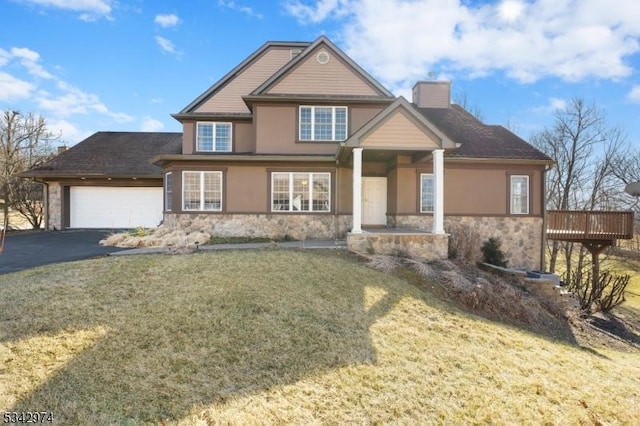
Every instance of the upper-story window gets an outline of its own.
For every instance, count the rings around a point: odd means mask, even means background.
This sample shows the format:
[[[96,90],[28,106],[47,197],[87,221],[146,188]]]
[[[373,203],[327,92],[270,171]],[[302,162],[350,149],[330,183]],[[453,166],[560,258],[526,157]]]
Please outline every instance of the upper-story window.
[[[344,141],[347,137],[347,107],[339,106],[300,106],[299,115],[299,139],[302,141]]]
[[[196,132],[196,151],[207,152],[231,152],[232,148],[232,123],[224,122],[198,122]]]

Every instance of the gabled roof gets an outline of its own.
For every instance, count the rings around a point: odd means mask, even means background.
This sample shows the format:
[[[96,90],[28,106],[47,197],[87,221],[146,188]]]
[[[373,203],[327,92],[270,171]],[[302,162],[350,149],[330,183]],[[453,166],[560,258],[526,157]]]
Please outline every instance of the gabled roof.
[[[552,159],[504,127],[484,124],[463,108],[455,104],[448,108],[416,108],[420,113],[450,138],[454,142],[460,144],[460,148],[445,151],[445,157],[484,159],[509,159],[542,161],[551,163]]]
[[[162,169],[148,162],[154,155],[165,154],[181,154],[182,133],[154,132],[98,132],[43,164],[20,174],[21,177],[47,178],[90,177],[130,177],[145,178],[162,176]]]
[[[325,36],[322,35],[309,45],[295,58],[288,63],[251,93],[250,96],[264,95],[272,87],[301,63],[306,60],[311,53],[320,45],[325,45],[328,49],[332,51],[358,73],[379,92],[382,97],[393,98],[394,96],[390,91],[383,86],[355,62]]]
[[[393,102],[357,131],[342,144],[346,147],[358,147],[361,139],[375,129],[383,125],[386,119],[399,110],[405,111],[410,117],[414,118],[418,126],[422,126],[424,130],[435,135],[440,141],[441,148],[453,148],[456,146],[454,142],[450,140],[448,136],[441,131],[423,115],[419,113],[417,109],[403,97],[401,95]],[[403,149],[400,146],[395,146],[391,145],[385,148]]]
[[[311,44],[308,42],[284,42],[272,41],[264,44],[238,65],[230,71],[212,86],[184,108],[176,115],[187,114],[199,106],[203,102],[227,84],[227,83],[244,70],[257,58],[270,48],[278,46],[304,49]]]

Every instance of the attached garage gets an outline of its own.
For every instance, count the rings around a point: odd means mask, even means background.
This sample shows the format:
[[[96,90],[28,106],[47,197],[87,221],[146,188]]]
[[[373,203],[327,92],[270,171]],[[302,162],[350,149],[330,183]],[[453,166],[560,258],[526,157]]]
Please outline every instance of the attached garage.
[[[161,187],[110,187],[88,186],[71,186],[69,193],[69,214],[70,228],[105,228],[109,229],[120,228],[155,227],[162,221],[163,211],[163,193]]]

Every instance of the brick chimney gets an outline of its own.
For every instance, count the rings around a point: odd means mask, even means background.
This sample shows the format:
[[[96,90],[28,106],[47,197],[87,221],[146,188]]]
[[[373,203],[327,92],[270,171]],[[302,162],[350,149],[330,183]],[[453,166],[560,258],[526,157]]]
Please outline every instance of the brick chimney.
[[[450,108],[450,95],[451,83],[444,81],[418,81],[413,88],[413,102],[417,107],[424,108]]]
[[[68,149],[66,145],[62,145],[57,147],[57,154],[60,154],[64,152]]]

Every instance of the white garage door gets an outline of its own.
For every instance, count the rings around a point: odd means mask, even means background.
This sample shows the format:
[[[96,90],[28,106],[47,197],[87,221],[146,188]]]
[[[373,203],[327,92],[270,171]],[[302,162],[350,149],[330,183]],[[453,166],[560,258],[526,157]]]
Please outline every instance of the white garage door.
[[[103,187],[78,186],[70,188],[70,228],[117,228],[156,227],[162,219],[163,203],[163,191],[161,187]]]

